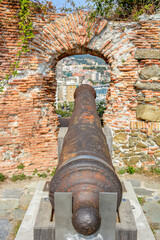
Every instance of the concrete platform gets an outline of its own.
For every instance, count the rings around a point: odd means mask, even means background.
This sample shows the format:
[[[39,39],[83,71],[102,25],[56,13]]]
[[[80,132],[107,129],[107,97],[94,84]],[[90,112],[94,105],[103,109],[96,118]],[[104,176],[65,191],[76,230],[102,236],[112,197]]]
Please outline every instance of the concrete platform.
[[[23,220],[16,237],[15,240],[34,240],[34,231],[33,231],[36,220],[36,219],[38,212],[38,208],[39,210],[42,198],[44,202],[48,202],[48,193],[47,191],[43,191],[45,185],[45,181],[41,181],[38,185],[32,200],[30,204]],[[124,181],[124,185],[127,191],[123,193],[123,202],[127,200],[128,199],[129,200],[132,207],[134,218],[136,223],[137,231],[137,240],[155,240],[155,239],[147,221],[140,205],[130,182]]]

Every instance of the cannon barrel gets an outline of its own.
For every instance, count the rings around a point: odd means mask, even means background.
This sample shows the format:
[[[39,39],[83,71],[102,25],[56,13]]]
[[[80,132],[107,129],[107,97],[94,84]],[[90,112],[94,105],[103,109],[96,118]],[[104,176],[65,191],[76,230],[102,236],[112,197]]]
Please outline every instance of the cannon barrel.
[[[117,210],[120,204],[122,195],[122,187],[113,167],[106,139],[102,131],[100,119],[97,113],[95,100],[96,96],[96,91],[89,85],[83,84],[77,88],[74,95],[75,99],[75,104],[74,111],[69,123],[68,131],[65,137],[61,153],[56,172],[51,181],[49,192],[50,201],[54,210],[54,192],[73,192],[73,206],[72,223],[77,232],[83,235],[89,236],[98,231],[101,223],[101,217],[99,213],[99,192],[117,192]]]

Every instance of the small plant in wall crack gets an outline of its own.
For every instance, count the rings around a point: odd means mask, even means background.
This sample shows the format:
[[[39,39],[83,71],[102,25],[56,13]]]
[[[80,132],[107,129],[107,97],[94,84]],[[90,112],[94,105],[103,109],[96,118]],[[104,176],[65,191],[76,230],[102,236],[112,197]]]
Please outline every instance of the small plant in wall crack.
[[[37,171],[36,167],[33,173],[33,175],[37,174],[38,173],[38,169]]]
[[[56,167],[54,168],[53,169],[53,170],[50,175],[50,176],[54,176],[56,171]]]
[[[136,169],[133,168],[135,167],[128,165],[127,169],[126,170],[127,173],[131,174],[135,173]]]
[[[23,163],[20,164],[16,167],[19,169],[24,169],[25,167]]]
[[[157,174],[158,176],[160,173],[160,167],[153,167],[155,168],[152,167],[150,171],[153,173]]]
[[[16,181],[20,180],[21,181],[26,179],[26,176],[22,173],[23,174],[13,175],[11,178],[12,181]]]
[[[142,205],[147,201],[145,201],[145,197],[137,197],[138,200],[141,206]]]
[[[38,177],[46,178],[47,176],[47,174],[45,173],[37,173]]]
[[[1,173],[0,174],[0,182],[3,182],[5,180],[5,176]]]
[[[41,13],[43,18],[44,14],[48,15],[48,12],[53,12],[56,10],[55,9],[51,2],[47,1],[33,0],[18,0],[20,8],[19,7],[18,17],[18,21],[19,33],[20,35],[17,47],[18,51],[13,62],[8,70],[8,74],[6,74],[5,79],[0,82],[0,92],[3,92],[5,85],[7,85],[9,81],[9,80],[12,76],[15,77],[18,73],[18,69],[20,65],[20,61],[23,54],[25,54],[30,51],[28,45],[29,47],[29,41],[34,37],[33,28],[33,24],[31,16],[36,13]],[[9,21],[10,23],[11,19],[17,19],[17,14],[10,19],[8,19],[8,23]],[[3,0],[0,0],[0,3],[3,3]],[[12,4],[12,1],[10,1],[9,4]]]
[[[123,168],[119,170],[118,174],[122,175],[126,173],[126,169],[124,168]]]

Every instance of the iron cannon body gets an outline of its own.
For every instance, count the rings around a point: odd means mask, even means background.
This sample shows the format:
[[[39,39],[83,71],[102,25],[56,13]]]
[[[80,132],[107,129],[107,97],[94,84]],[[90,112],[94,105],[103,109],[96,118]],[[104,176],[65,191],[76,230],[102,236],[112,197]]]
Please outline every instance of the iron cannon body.
[[[54,192],[72,192],[73,196],[72,209],[73,207],[72,223],[77,232],[83,235],[89,236],[98,231],[101,223],[101,217],[99,213],[99,192],[117,192],[117,210],[121,202],[122,194],[122,186],[116,174],[113,166],[105,136],[102,131],[101,122],[97,113],[95,100],[96,96],[96,91],[89,85],[83,84],[77,88],[74,95],[75,99],[75,104],[74,111],[69,123],[68,131],[65,137],[57,168],[54,176],[51,181],[49,192],[49,195],[53,210],[54,208]]]

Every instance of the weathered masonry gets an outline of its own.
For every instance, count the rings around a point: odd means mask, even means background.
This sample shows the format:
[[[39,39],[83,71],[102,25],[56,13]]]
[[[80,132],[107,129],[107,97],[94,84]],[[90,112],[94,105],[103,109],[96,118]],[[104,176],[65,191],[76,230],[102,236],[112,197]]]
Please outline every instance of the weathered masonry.
[[[91,36],[87,37],[87,25],[85,12],[80,12],[67,15],[61,14],[50,14],[44,17],[40,12],[31,17],[34,24],[34,32],[35,36],[30,42],[30,52],[23,56],[21,60],[18,76],[10,79],[8,87],[6,87],[0,97],[0,172],[6,174],[10,174],[18,172],[17,165],[22,162],[25,166],[23,171],[31,175],[36,167],[40,172],[57,165],[57,144],[58,122],[57,116],[54,111],[54,106],[56,87],[56,79],[55,70],[57,62],[64,57],[76,54],[91,54],[102,58],[110,65],[111,71],[111,82],[109,90],[106,97],[106,102],[107,108],[104,117],[105,124],[112,129],[114,142],[114,152],[113,157],[115,166],[122,166],[126,164],[141,166],[153,166],[160,163],[160,13],[148,17],[144,16],[137,22],[108,22],[104,20],[97,19],[91,26]],[[19,9],[18,0],[13,1],[9,0],[3,0],[0,4],[1,27],[0,30],[0,80],[3,80],[8,72],[18,50],[17,44],[19,36],[18,29],[18,21],[16,17]]]

